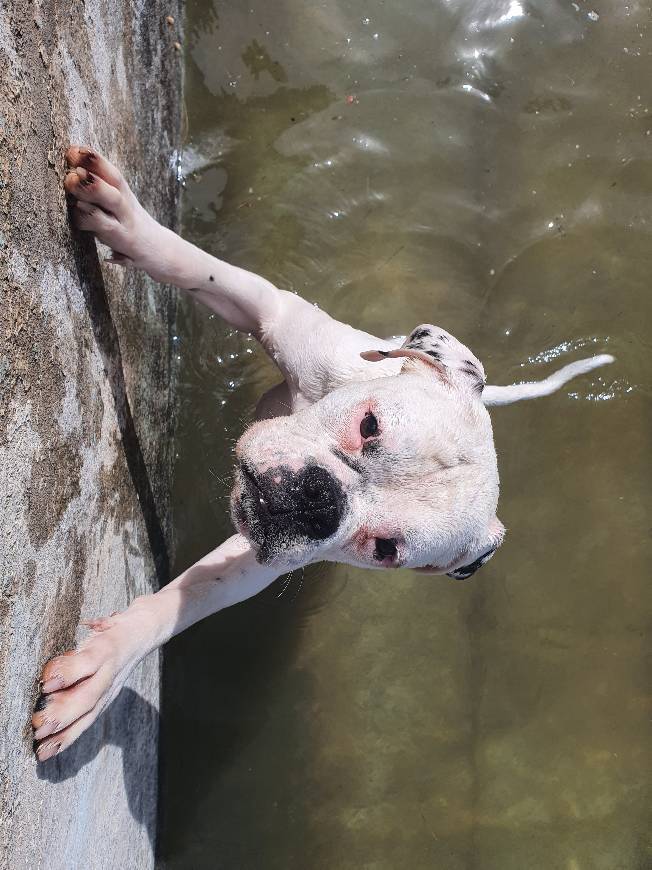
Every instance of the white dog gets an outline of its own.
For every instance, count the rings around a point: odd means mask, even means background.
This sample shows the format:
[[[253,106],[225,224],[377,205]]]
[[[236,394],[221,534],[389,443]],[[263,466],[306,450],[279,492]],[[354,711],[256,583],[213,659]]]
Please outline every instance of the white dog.
[[[613,360],[607,354],[570,364],[542,382],[500,387],[485,386],[484,368],[472,352],[442,328],[427,324],[416,327],[406,340],[384,341],[338,322],[298,296],[278,289],[261,277],[219,261],[158,224],[139,204],[120,172],[97,153],[73,145],[66,154],[72,169],[65,178],[65,189],[74,199],[75,222],[114,250],[113,261],[141,268],[156,280],[173,284],[194,296],[236,328],[254,334],[280,369],[285,381],[261,399],[256,421],[237,443],[236,483],[232,495],[232,518],[239,532],[156,594],[136,598],[125,612],[92,623],[90,637],[76,650],[49,661],[42,675],[42,693],[33,717],[38,760],[46,760],[72,743],[94,720],[117,693],[133,668],[146,654],[203,617],[256,594],[284,572],[317,561],[328,560],[372,568],[412,568],[463,579],[470,576],[491,557],[503,540],[504,528],[496,516],[499,486],[491,423],[486,407],[549,394],[573,377]]]

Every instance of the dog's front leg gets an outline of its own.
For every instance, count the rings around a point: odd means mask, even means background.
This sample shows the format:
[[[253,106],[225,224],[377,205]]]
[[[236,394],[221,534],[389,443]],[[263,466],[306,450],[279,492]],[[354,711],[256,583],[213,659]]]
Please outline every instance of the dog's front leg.
[[[286,565],[260,565],[248,543],[241,535],[234,535],[155,594],[136,598],[125,612],[85,623],[92,631],[78,648],[53,659],[46,664],[41,677],[41,693],[32,719],[38,761],[46,760],[66,748],[86,730],[116,695],[135,666],[150,652],[192,624],[213,613],[256,594],[290,567]]]
[[[110,261],[125,265],[130,264],[147,272],[154,279],[183,289],[217,313],[237,329],[253,333],[260,338],[268,325],[272,324],[286,299],[295,297],[277,288],[269,281],[249,271],[229,264],[203,251],[160,224],[143,208],[119,170],[97,152],[85,147],[71,146],[65,154],[70,168],[63,185],[71,198],[73,220],[80,229],[94,233],[97,238],[114,250]]]
[[[323,394],[322,377],[313,379],[312,371],[333,372],[327,379],[330,386],[350,380],[353,374],[369,368],[359,353],[373,347],[385,347],[386,343],[338,322],[296,294],[278,288],[261,276],[225,262],[203,251],[160,224],[142,207],[120,171],[96,151],[72,145],[65,154],[70,168],[63,184],[71,200],[72,219],[78,228],[90,232],[113,250],[112,261],[142,269],[154,279],[180,288],[215,312],[238,330],[252,333],[260,340],[287,380],[292,395],[302,394],[306,401],[313,402]],[[397,367],[392,363],[382,362],[388,372]],[[304,391],[310,383],[318,387],[308,394]],[[382,373],[375,368],[374,377]]]

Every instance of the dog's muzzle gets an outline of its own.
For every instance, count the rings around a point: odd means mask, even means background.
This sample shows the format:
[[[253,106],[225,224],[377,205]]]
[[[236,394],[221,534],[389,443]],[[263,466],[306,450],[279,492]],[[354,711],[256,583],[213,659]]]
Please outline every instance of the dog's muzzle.
[[[283,466],[269,469],[260,474],[243,462],[240,467],[242,486],[238,511],[252,541],[266,551],[264,559],[302,541],[307,543],[321,541],[331,537],[338,529],[346,508],[346,497],[338,480],[326,469],[315,464],[308,464],[296,473]]]

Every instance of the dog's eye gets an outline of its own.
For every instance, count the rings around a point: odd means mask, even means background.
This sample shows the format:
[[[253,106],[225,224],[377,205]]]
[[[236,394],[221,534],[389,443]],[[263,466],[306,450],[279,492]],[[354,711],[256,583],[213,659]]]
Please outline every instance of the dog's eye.
[[[393,539],[388,539],[376,538],[375,541],[374,559],[378,561],[382,561],[389,556],[394,557],[397,553],[396,541]]]
[[[360,424],[360,433],[363,439],[366,439],[375,436],[379,433],[379,428],[377,419],[371,412],[367,412],[362,420]]]

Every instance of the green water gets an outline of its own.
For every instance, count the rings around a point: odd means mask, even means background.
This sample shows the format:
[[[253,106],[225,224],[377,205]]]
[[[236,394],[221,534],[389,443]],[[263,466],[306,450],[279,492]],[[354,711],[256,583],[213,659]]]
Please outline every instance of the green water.
[[[553,397],[492,412],[502,483],[499,515],[509,532],[495,559],[467,583],[403,572],[379,573],[328,564],[280,580],[261,596],[201,623],[168,645],[165,662],[160,848],[164,867],[233,870],[645,870],[652,866],[649,783],[652,761],[649,639],[651,539],[650,516],[652,189],[652,11],[650,4],[611,2],[408,0],[221,2],[194,0],[187,4],[187,145],[184,234],[203,247],[315,301],[339,318],[381,335],[404,333],[422,321],[439,323],[473,348],[495,384],[541,376],[569,360],[608,350],[617,364],[581,379]],[[185,301],[176,341],[181,392],[174,507],[179,571],[229,535],[228,498],[232,450],[261,393],[280,378],[252,340],[232,332],[215,317]]]

